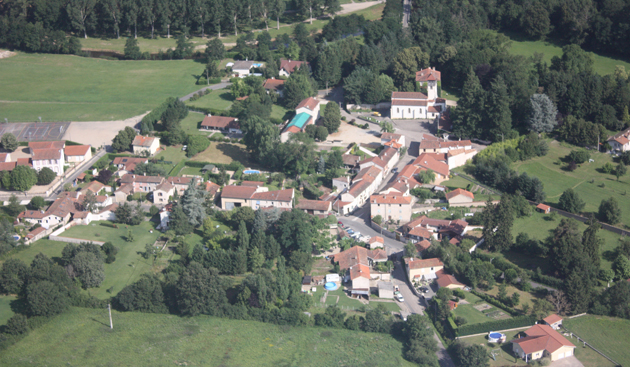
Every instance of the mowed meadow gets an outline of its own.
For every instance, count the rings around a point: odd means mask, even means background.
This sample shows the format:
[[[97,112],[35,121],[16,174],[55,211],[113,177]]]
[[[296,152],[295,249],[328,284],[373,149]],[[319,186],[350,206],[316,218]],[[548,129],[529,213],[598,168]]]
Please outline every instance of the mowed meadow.
[[[403,344],[389,335],[328,328],[280,326],[251,321],[242,321],[203,316],[184,318],[173,315],[113,312],[114,330],[109,329],[109,319],[106,309],[88,309],[74,308],[68,312],[58,316],[45,325],[32,331],[23,339],[0,353],[0,365],[7,366],[237,366],[277,367],[286,366],[316,367],[339,366],[415,366],[402,358]]]
[[[43,121],[102,121],[126,119],[149,111],[170,96],[180,97],[201,88],[194,84],[204,68],[203,64],[190,60],[154,61],[120,61],[64,55],[18,53],[18,55],[0,60],[0,122],[6,118],[11,122],[35,122],[40,116]]]

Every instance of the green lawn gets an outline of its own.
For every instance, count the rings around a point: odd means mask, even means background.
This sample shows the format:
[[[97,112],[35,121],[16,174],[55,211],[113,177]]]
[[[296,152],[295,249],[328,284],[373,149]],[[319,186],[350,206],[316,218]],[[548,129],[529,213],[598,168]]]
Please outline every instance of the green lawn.
[[[28,267],[32,261],[37,254],[42,253],[48,257],[52,259],[56,257],[60,257],[62,251],[66,244],[62,242],[52,241],[46,239],[42,239],[37,241],[30,245],[20,246],[21,251],[17,252],[10,256],[12,258],[18,259],[23,261]]]
[[[186,101],[185,103],[190,106],[205,108],[211,108],[219,110],[226,110],[230,107],[234,100],[234,98],[229,89],[220,89],[218,90],[213,90],[208,94],[194,101]]]
[[[495,320],[490,317],[486,316],[486,313],[495,311],[499,311],[500,309],[489,304],[488,304],[491,308],[482,312],[472,307],[479,304],[488,303],[470,292],[465,292],[466,296],[465,301],[469,302],[469,304],[459,304],[457,308],[452,311],[453,315],[463,317],[467,320],[467,324],[474,324],[487,322]]]
[[[0,354],[0,364],[7,366],[31,366],[36,365],[59,366],[232,366],[300,366],[304,367],[351,366],[415,366],[402,358],[403,343],[388,335],[327,328],[279,326],[251,321],[241,321],[202,316],[186,318],[170,315],[112,312],[114,329],[110,331],[108,315],[105,309],[87,309],[73,308],[70,312],[56,317],[49,323],[29,333],[29,335]]]
[[[169,48],[176,48],[176,37],[171,34],[171,38],[167,38],[165,33],[164,36],[156,34],[152,40],[149,35],[145,37],[139,36],[137,39],[141,52],[158,53],[160,50],[165,51]],[[124,53],[124,48],[127,38],[128,37],[122,37],[118,39],[111,39],[95,37],[90,37],[87,39],[82,38],[80,39],[83,49],[115,51],[120,53]],[[208,39],[197,37],[192,37],[188,40],[195,46],[206,45]]]
[[[180,121],[180,124],[183,130],[188,134],[195,134],[207,136],[211,133],[199,131],[200,124],[204,117],[203,114],[193,112],[189,112],[187,117]]]
[[[115,262],[111,264],[105,264],[105,279],[100,287],[88,290],[90,294],[102,299],[110,297],[116,294],[127,285],[133,283],[144,273],[150,272],[166,265],[168,260],[172,253],[165,249],[163,258],[158,261],[157,265],[153,265],[152,260],[146,260],[139,253],[144,251],[146,243],[153,244],[159,235],[158,231],[148,232],[154,227],[152,222],[144,222],[137,226],[118,225],[119,228],[113,228],[109,226],[110,222],[101,222],[95,221],[86,226],[79,225],[71,228],[62,234],[67,237],[91,239],[101,241],[111,241],[118,249]],[[125,238],[130,228],[134,237],[134,242],[127,242]]]
[[[10,121],[36,121],[40,115],[43,121],[104,121],[130,118],[149,111],[171,96],[181,96],[199,89],[195,84],[197,74],[201,72],[204,66],[191,60],[167,61],[114,61],[65,55],[19,53],[15,56],[0,60],[0,79],[2,83],[0,90],[0,118],[6,118]]]
[[[535,52],[544,54],[543,60],[550,64],[551,58],[554,56],[562,57],[562,47],[553,43],[544,41],[537,41],[525,40],[515,37],[511,37],[512,45],[510,51],[513,54],[522,55],[528,57],[532,56]],[[593,67],[595,72],[603,76],[614,72],[616,66],[621,65],[625,66],[626,70],[630,70],[630,63],[626,61],[591,53],[594,63]]]
[[[275,118],[279,119],[283,122],[293,116],[294,112],[294,110],[287,109],[283,106],[282,106],[275,104],[272,107],[271,118]]]
[[[553,230],[559,225],[560,220],[565,217],[560,216],[554,221],[547,215],[535,212],[529,217],[516,218],[512,230],[514,238],[521,232],[525,232],[532,238],[543,240],[553,233]],[[601,259],[601,267],[605,269],[610,269],[612,260],[606,253],[612,251],[619,245],[620,236],[612,232],[601,229],[598,234],[603,240],[603,244],[600,249]],[[531,269],[539,265],[544,272],[548,267],[546,260],[536,257],[528,257],[527,255],[506,253],[505,256],[511,261],[522,267]],[[587,228],[587,224],[579,223],[578,227],[582,232]]]
[[[569,172],[562,169],[567,164],[559,161],[577,148],[568,144],[551,141],[549,145],[549,153],[543,157],[538,157],[527,161],[514,163],[512,167],[519,172],[524,172],[539,177],[544,185],[547,196],[546,203],[557,204],[562,192],[569,188],[573,188],[586,203],[584,213],[593,213],[597,212],[601,201],[612,196],[618,200],[621,208],[627,208],[630,203],[630,196],[626,194],[630,187],[630,175],[625,175],[619,182],[614,175],[601,173],[598,171],[605,163],[610,162],[616,165],[610,154],[591,152],[591,158],[594,162],[581,164],[575,171]],[[623,224],[630,225],[630,216],[626,215],[622,217]]]
[[[562,322],[564,327],[585,340],[621,365],[626,366],[630,365],[630,350],[628,347],[628,338],[627,334],[630,329],[630,320],[600,316],[591,315],[587,315],[571,319],[566,319]],[[575,341],[574,344],[579,345]]]
[[[182,146],[170,146],[166,147],[162,147],[163,149],[156,155],[156,159],[160,160],[163,156],[165,161],[172,162],[171,167],[186,159],[186,152],[182,150]]]
[[[16,297],[12,296],[0,296],[0,325],[5,325],[7,320],[14,315],[14,313],[11,307],[11,302],[16,300]]]

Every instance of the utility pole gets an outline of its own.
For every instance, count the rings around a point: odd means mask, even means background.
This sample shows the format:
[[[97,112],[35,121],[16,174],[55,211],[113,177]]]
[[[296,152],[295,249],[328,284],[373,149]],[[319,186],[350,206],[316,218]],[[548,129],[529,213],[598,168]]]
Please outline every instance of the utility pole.
[[[111,304],[108,304],[109,317],[110,323],[110,329],[113,329],[113,324],[111,312]]]

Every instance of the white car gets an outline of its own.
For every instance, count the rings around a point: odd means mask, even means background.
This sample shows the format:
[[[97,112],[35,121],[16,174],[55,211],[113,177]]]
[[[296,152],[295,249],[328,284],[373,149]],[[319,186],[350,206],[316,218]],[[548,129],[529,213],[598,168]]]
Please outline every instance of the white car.
[[[394,296],[395,299],[400,302],[404,302],[404,298],[398,291]]]

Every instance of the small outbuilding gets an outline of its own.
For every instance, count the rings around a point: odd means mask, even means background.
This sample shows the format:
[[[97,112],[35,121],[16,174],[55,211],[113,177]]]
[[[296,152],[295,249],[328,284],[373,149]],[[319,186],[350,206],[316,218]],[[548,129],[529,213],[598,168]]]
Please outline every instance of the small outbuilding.
[[[536,206],[536,210],[542,213],[546,214],[550,213],[550,211],[551,207],[547,205],[541,203]]]
[[[563,318],[556,314],[553,314],[543,319],[544,322],[552,328],[552,329],[557,330],[562,326],[562,322]]]
[[[392,282],[386,282],[382,281],[378,283],[378,297],[380,298],[393,299],[394,295],[394,287]]]
[[[331,282],[340,282],[340,279],[339,274],[327,274],[325,278],[325,281],[326,283]]]
[[[302,292],[306,292],[310,291],[311,287],[312,279],[313,278],[309,275],[303,277],[302,284],[301,288]]]

